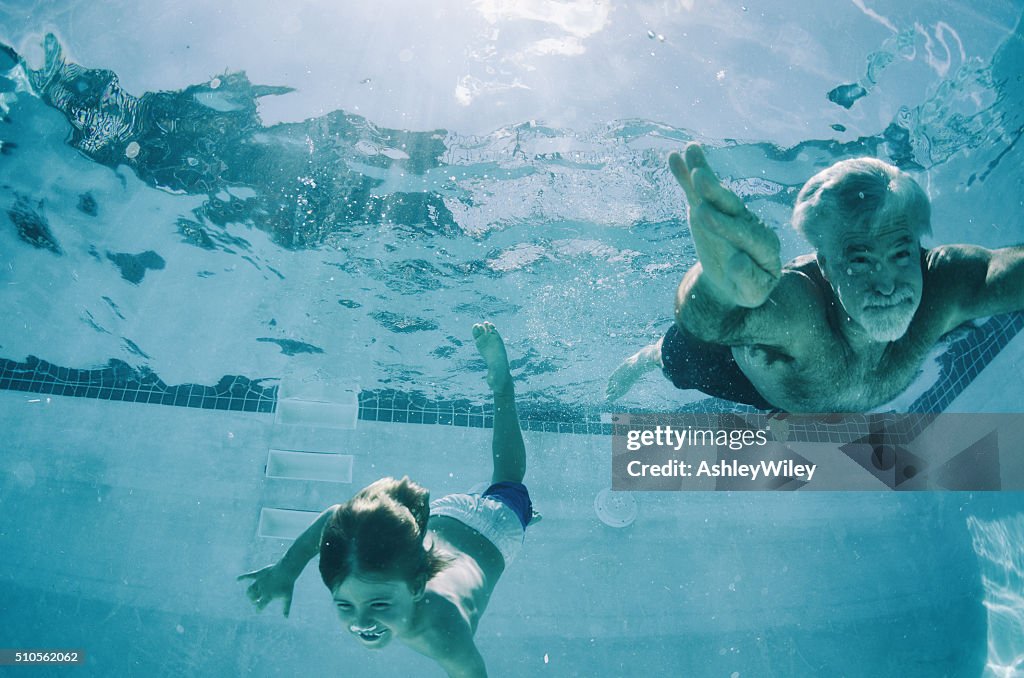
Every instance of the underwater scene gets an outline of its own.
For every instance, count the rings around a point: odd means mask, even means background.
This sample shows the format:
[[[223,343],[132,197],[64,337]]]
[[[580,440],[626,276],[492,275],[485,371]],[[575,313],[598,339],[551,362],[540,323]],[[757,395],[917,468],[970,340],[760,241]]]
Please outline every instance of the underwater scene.
[[[95,2],[0,3],[0,636],[0,665],[39,675],[285,676],[333,672],[359,676],[1024,676],[1024,418],[1024,249],[1024,4],[1016,0],[796,3],[582,0],[445,0],[435,3]],[[914,460],[947,444],[965,452],[902,486],[831,438],[802,439],[798,462],[839,455],[847,466],[819,462],[819,478],[746,486],[724,482],[623,489],[613,475],[613,444],[622,421],[723,422],[754,415],[780,444],[799,427],[798,412],[841,428],[852,413],[915,417]],[[812,192],[819,174],[854,158],[876,158],[886,174],[873,231],[836,207],[839,236],[795,224],[832,198]],[[926,204],[923,223],[887,213],[902,185]],[[883,339],[870,320],[902,314],[907,324]],[[977,416],[1001,416],[998,435],[975,435]]]

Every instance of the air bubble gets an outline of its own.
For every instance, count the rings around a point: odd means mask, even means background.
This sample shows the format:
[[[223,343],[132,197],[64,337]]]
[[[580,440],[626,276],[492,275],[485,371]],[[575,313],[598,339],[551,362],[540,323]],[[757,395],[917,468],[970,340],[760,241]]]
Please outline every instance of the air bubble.
[[[131,141],[126,147],[124,152],[126,157],[130,159],[134,159],[139,155],[141,148],[139,144],[135,141]]]

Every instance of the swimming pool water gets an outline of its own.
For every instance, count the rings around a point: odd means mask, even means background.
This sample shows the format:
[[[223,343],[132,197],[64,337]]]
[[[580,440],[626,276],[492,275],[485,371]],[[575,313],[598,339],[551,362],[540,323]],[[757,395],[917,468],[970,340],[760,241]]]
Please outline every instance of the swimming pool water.
[[[933,198],[934,243],[962,241],[995,247],[1021,242],[1022,35],[1020,2],[791,5],[595,2],[384,3],[374,8],[278,7],[51,3],[0,9],[0,208],[0,410],[2,646],[77,646],[91,656],[83,674],[285,675],[351,665],[362,675],[430,674],[430,663],[402,649],[377,656],[346,643],[315,576],[301,580],[291,620],[253,612],[232,577],[277,558],[289,542],[259,536],[260,509],[319,510],[383,474],[410,474],[437,492],[464,490],[486,473],[489,417],[482,367],[468,332],[472,322],[490,318],[507,338],[527,435],[531,490],[546,519],[530,531],[522,557],[505,575],[477,636],[492,675],[961,676],[1014,674],[1024,654],[1020,594],[1021,498],[1015,493],[792,493],[642,494],[638,521],[622,531],[607,527],[594,514],[592,498],[609,484],[608,412],[723,408],[652,376],[618,407],[603,403],[604,382],[614,365],[667,328],[675,285],[695,257],[666,155],[694,139],[708,146],[710,162],[780,235],[787,258],[807,248],[785,229],[796,190],[815,171],[844,156],[876,154],[915,174]],[[896,411],[1017,411],[1021,405],[1019,316],[1002,316],[951,338],[928,362],[912,391],[888,406]],[[282,425],[274,412],[288,389],[337,397],[359,391],[359,422],[350,430]],[[276,447],[353,455],[352,485],[267,478],[267,450]]]

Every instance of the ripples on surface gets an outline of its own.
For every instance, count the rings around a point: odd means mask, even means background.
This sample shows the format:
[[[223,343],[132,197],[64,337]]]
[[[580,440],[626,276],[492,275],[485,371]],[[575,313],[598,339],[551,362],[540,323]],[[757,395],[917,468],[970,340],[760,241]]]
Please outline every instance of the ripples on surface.
[[[452,130],[411,131],[379,127],[361,116],[339,110],[301,123],[261,124],[257,100],[289,93],[290,88],[255,85],[242,73],[226,73],[179,91],[129,95],[112,72],[70,63],[53,35],[45,38],[45,62],[32,70],[9,48],[3,108],[25,134],[31,125],[18,117],[45,115],[28,100],[33,95],[60,112],[70,127],[69,144],[96,164],[129,171],[163,199],[129,186],[132,197],[88,193],[94,214],[112,199],[171,204],[158,215],[140,219],[135,229],[174,229],[180,242],[236,262],[222,272],[168,267],[161,275],[178,277],[174,289],[225,309],[246,302],[243,294],[225,295],[208,282],[238,266],[255,267],[265,301],[250,322],[231,327],[238,350],[225,367],[237,374],[269,374],[280,367],[250,342],[298,341],[333,356],[373,355],[350,366],[364,386],[386,382],[433,396],[478,398],[477,359],[462,347],[471,321],[492,317],[511,338],[526,396],[552,402],[600,402],[605,376],[620,359],[657,337],[670,321],[673,288],[694,259],[677,187],[666,169],[665,156],[699,135],[689,130],[642,119],[620,120],[586,130],[558,129],[533,121],[506,126],[484,135],[462,135]],[[794,195],[807,176],[836,159],[859,154],[881,155],[924,178],[936,200],[936,215],[966,187],[986,179],[1002,162],[1024,128],[1019,66],[1022,61],[1019,35],[1007,38],[990,63],[966,54],[951,26],[899,30],[868,58],[861,97],[877,96],[874,87],[896,60],[924,59],[937,76],[920,102],[901,102],[887,127],[868,137],[808,140],[785,149],[768,142],[712,142],[711,160],[732,187],[783,234],[784,256],[794,256],[807,248],[785,229]],[[98,362],[140,345],[157,370],[181,363],[175,348],[141,326],[168,322],[122,303],[128,318],[112,319],[107,332],[124,340],[87,358]],[[2,191],[40,243],[59,253],[61,238],[45,238],[47,221],[61,221],[49,197],[11,175]],[[993,236],[980,215],[977,234],[953,222],[958,239],[1008,244],[1006,230]],[[17,138],[3,142],[9,172],[34,159],[21,154]],[[41,352],[42,338],[22,337],[2,341],[15,353]],[[641,388],[634,404],[660,407],[667,389]],[[99,278],[93,299],[118,299],[120,283]],[[79,161],[54,150],[68,172]],[[936,224],[936,235],[943,240],[952,227]],[[82,253],[64,252],[70,266]],[[282,336],[262,339],[271,327]],[[321,323],[345,330],[327,333]],[[423,375],[444,375],[425,383]]]

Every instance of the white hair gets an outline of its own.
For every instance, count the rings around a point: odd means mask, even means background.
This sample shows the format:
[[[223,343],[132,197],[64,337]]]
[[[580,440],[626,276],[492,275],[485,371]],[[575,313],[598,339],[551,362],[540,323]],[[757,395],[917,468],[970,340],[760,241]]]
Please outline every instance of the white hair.
[[[911,231],[918,240],[931,232],[929,199],[923,189],[910,175],[879,159],[867,157],[840,161],[810,178],[797,195],[792,222],[795,229],[808,240],[816,250],[821,248],[828,233],[856,225],[872,231],[903,217]]]

